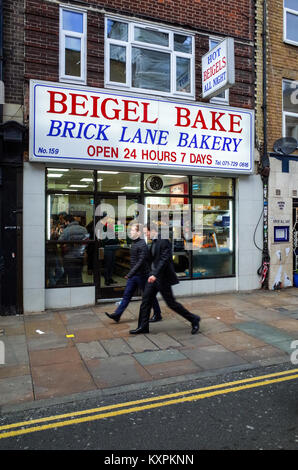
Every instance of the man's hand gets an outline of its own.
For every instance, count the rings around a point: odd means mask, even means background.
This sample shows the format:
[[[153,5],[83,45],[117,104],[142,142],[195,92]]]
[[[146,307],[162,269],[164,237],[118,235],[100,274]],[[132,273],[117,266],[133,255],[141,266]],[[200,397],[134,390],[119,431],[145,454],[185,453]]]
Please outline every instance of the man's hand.
[[[152,275],[148,278],[148,282],[150,283],[154,283],[156,281],[156,277],[153,275]]]

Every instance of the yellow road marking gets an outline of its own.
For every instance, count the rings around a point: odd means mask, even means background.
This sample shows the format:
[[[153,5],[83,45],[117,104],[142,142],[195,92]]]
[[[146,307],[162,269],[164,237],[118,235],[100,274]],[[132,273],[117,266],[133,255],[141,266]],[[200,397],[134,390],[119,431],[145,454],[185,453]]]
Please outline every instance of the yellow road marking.
[[[294,375],[290,375],[270,380],[267,378],[285,375],[298,371],[298,369],[292,369],[292,370],[245,379],[187,391],[173,393],[166,395],[128,402],[100,407],[95,409],[86,410],[34,420],[6,425],[0,427],[0,431],[17,427],[30,425],[42,422],[61,419],[69,417],[79,416],[83,414],[94,413],[112,409],[155,401],[199,392],[200,391],[212,390],[241,383],[246,383],[246,385],[242,385],[221,390],[217,390],[188,397],[184,397],[172,400],[164,401],[157,403],[152,403],[148,405],[134,407],[116,411],[110,411],[106,413],[101,413],[93,416],[89,416],[60,422],[13,431],[0,433],[0,439],[33,432],[75,424],[102,419],[106,418],[150,409],[165,406],[207,398],[214,396],[267,385],[291,380],[298,378],[298,374]],[[264,381],[252,383],[247,383],[254,381],[264,379]]]

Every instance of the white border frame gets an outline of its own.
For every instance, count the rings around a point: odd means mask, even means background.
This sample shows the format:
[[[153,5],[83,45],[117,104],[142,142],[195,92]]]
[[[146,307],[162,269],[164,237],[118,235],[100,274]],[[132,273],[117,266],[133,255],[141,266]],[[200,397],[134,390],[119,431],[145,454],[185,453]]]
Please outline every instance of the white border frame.
[[[195,100],[195,34],[187,31],[170,28],[160,27],[153,23],[139,23],[128,18],[107,14],[105,17],[105,23],[104,40],[105,44],[104,51],[104,78],[105,88],[109,89],[126,90],[140,94],[147,94],[159,96],[178,98],[183,98],[191,100]],[[131,86],[131,50],[133,46],[150,50],[155,50],[159,52],[166,52],[170,54],[171,65],[171,73],[170,92],[164,92],[156,90],[152,90],[141,88],[136,88]],[[112,44],[126,47],[126,83],[123,84],[109,80],[110,72],[110,57],[109,52],[110,44]],[[176,57],[186,58],[190,59],[191,87],[191,92],[187,93],[176,91]],[[145,29],[147,28],[169,34],[169,45],[168,47],[135,41],[133,35],[135,26]],[[110,19],[128,24],[128,42],[107,38],[107,21]],[[174,34],[186,35],[192,37],[192,54],[174,51]]]
[[[287,13],[290,13],[296,15],[298,18],[298,8],[295,10],[288,8],[285,5],[285,0],[283,3],[283,41],[288,44],[295,45],[293,46],[298,46],[298,33],[297,36],[297,41],[293,41],[289,39],[288,40],[286,34],[287,30]]]
[[[63,83],[69,83],[86,84],[87,78],[87,11],[83,9],[76,8],[69,5],[60,5],[59,12],[59,81]],[[65,74],[65,36],[69,36],[81,39],[81,77],[70,76]],[[81,13],[83,16],[83,33],[78,33],[71,31],[63,30],[63,11],[67,10],[76,13]]]

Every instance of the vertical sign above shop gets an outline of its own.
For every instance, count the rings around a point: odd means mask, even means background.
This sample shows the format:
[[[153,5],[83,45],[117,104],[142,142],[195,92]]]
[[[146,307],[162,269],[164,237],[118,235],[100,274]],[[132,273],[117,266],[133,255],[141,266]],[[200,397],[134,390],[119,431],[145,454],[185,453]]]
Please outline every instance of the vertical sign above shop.
[[[234,49],[234,38],[226,38],[202,57],[202,98],[212,98],[235,84],[235,72]]]

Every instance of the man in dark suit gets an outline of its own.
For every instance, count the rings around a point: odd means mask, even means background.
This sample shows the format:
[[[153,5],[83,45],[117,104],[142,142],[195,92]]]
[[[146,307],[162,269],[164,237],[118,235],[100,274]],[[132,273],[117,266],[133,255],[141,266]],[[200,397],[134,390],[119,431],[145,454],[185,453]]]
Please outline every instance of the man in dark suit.
[[[172,257],[172,249],[169,239],[162,239],[158,234],[158,227],[152,223],[148,229],[152,243],[150,250],[151,274],[145,287],[140,308],[138,326],[135,330],[130,330],[131,334],[149,333],[149,316],[153,301],[159,291],[168,306],[173,310],[191,323],[192,327],[191,333],[196,334],[199,330],[200,317],[191,313],[175,300],[172,290],[172,285],[178,284],[179,281],[175,272]]]

